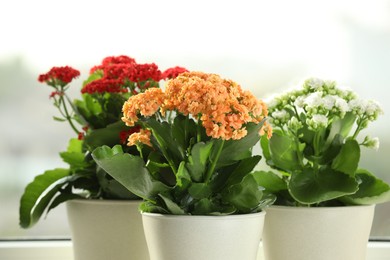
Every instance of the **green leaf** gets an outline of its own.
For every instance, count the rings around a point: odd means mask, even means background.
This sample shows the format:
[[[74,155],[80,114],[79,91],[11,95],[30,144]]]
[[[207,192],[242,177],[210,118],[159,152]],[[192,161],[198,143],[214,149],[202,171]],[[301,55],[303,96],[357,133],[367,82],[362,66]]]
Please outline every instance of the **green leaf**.
[[[141,212],[158,213],[164,214],[168,214],[170,213],[167,209],[160,206],[150,201],[145,201],[141,203],[139,209]]]
[[[106,145],[111,147],[115,145],[120,143],[120,132],[123,131],[131,129],[122,122],[123,121],[118,121],[118,122],[111,124],[107,125],[107,127],[94,130],[92,130],[87,136],[86,134],[84,141],[91,151],[100,146]]]
[[[256,208],[261,201],[263,195],[259,188],[258,184],[252,175],[248,175],[239,183],[234,185],[227,188],[223,195],[224,200],[230,203],[243,213],[247,213],[251,212],[253,208]]]
[[[83,197],[77,194],[69,193],[60,193],[59,195],[55,197],[50,205],[47,210],[47,212],[48,212],[56,207],[60,204],[66,201],[68,201],[74,199],[82,199]]]
[[[284,135],[280,132],[275,131],[269,141],[269,145],[271,154],[272,161],[274,166],[288,172],[290,172],[301,169],[301,167],[297,153],[298,153],[295,142],[291,137]]]
[[[98,180],[99,185],[99,189],[101,189],[102,193],[102,197],[105,199],[123,199],[132,200],[139,199],[139,197],[138,197],[132,193],[126,188],[117,181],[107,174],[104,170],[99,167],[96,167],[96,176]]]
[[[212,191],[208,183],[192,183],[188,190],[189,193],[193,198],[198,199],[208,198],[212,193]]]
[[[209,142],[205,143],[203,142],[199,142],[194,145],[189,156],[188,157],[188,162],[186,163],[186,167],[188,170],[191,176],[192,180],[199,182],[203,180],[205,173],[206,172],[210,154],[213,146],[213,142]]]
[[[68,121],[66,119],[54,116],[53,115],[53,120],[61,122],[63,122]]]
[[[180,208],[180,206],[176,204],[176,203],[166,196],[162,194],[159,194],[159,197],[162,198],[168,210],[171,214],[178,215],[182,215],[186,214],[184,210]]]
[[[229,186],[242,182],[243,178],[249,174],[259,162],[261,160],[261,156],[257,155],[251,157],[243,159],[239,163],[231,173],[231,174],[227,176],[229,177],[227,181],[226,186]],[[219,175],[224,175],[225,173],[223,172]]]
[[[294,172],[291,174],[291,178],[288,184],[288,188],[291,195],[295,200],[303,204],[313,204],[337,198],[354,193],[358,190],[358,182],[352,177],[341,172],[328,168],[321,169],[318,173],[313,172],[313,169],[306,168],[300,172]]]
[[[136,195],[144,199],[153,201],[155,196],[160,193],[170,190],[170,188],[161,182],[153,179],[145,165],[142,158],[125,153],[123,153],[121,146],[117,145],[112,148],[112,149],[107,146],[103,146],[98,148],[93,151],[92,156],[96,163],[110,175],[130,191]]]
[[[20,226],[24,228],[28,228],[34,225],[38,221],[41,216],[43,212],[50,202],[56,193],[60,190],[61,186],[69,180],[70,176],[70,171],[67,169],[59,169],[50,170],[46,171],[42,174],[35,177],[33,181],[27,185],[23,194],[20,201]]]
[[[263,155],[264,156],[266,160],[271,160],[271,155],[269,147],[269,140],[266,135],[263,135],[260,140],[260,143]]]
[[[342,172],[351,176],[352,177],[354,176],[357,169],[360,158],[360,149],[359,145],[357,141],[353,139],[351,139],[346,141],[344,145],[342,146],[340,151],[336,157],[333,161],[331,166],[333,170]]]
[[[211,200],[207,198],[204,198],[194,203],[194,209],[192,212],[193,215],[207,215],[220,216],[234,214],[237,210],[234,206],[230,205],[222,205],[219,203],[215,203]]]
[[[377,178],[370,172],[364,169],[359,169],[356,173],[356,177],[360,182],[359,186],[359,190],[354,194],[346,196],[340,199],[345,203],[350,204],[377,204],[386,202],[390,201],[390,188],[388,184],[381,180]]]
[[[287,183],[280,177],[276,174],[270,171],[257,171],[252,174],[259,185],[259,186],[264,187],[267,192],[276,193],[280,191],[287,190]]]
[[[216,169],[229,165],[233,164],[238,161],[251,156],[252,154],[252,149],[257,142],[259,142],[260,138],[259,131],[263,124],[264,123],[256,124],[251,123],[246,126],[248,132],[246,136],[238,141],[232,140],[225,141],[224,146],[216,166]],[[212,153],[211,157],[213,158],[216,156]],[[213,153],[216,153],[215,149],[213,149]],[[218,145],[216,144],[213,146],[218,147]],[[216,142],[220,141],[222,140],[216,140]]]
[[[326,142],[327,142],[326,146],[330,144],[332,142],[336,135],[340,135],[341,136],[345,139],[348,135],[353,126],[356,119],[356,115],[355,115],[351,112],[347,112],[344,117],[344,118],[336,120],[332,122],[330,131]]]
[[[185,159],[185,149],[176,145],[172,145],[175,144],[175,140],[172,135],[172,130],[171,125],[166,122],[157,122],[155,118],[150,117],[150,118],[145,119],[144,123],[152,130],[152,134],[151,141],[154,147],[158,147],[164,155],[168,160],[172,160],[176,167],[180,164],[179,163]]]

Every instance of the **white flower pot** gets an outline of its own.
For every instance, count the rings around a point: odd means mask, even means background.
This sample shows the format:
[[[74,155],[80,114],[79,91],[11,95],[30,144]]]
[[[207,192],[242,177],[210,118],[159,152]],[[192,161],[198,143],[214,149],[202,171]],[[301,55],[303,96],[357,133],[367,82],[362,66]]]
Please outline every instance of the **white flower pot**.
[[[259,213],[238,215],[220,216],[200,216],[178,215],[166,215],[150,213],[142,213],[144,229],[151,260],[252,260],[256,260],[264,222],[265,211]]]
[[[264,255],[266,260],[362,260],[366,259],[366,250],[374,214],[375,205],[367,206],[324,207],[316,208],[273,206],[266,209],[267,214],[265,220],[263,238]]]
[[[149,260],[146,242],[144,235],[142,223],[142,218],[138,208],[140,201],[104,200],[71,200],[66,203],[69,223],[71,230],[74,255],[74,260],[109,260],[113,259],[118,260]]]

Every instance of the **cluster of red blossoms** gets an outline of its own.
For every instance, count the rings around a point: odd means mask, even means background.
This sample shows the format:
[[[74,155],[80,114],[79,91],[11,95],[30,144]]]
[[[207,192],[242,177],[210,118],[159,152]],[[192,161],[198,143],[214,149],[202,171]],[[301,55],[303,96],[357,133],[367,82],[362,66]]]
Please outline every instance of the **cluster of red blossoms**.
[[[48,73],[39,75],[38,80],[40,82],[44,82],[51,83],[55,84],[56,81],[60,81],[57,83],[62,84],[66,84],[71,82],[72,80],[80,75],[80,72],[68,66],[64,66],[66,67],[53,67]]]
[[[132,58],[123,55],[121,56],[103,58],[102,64],[94,67],[90,71],[91,74],[101,72],[103,76],[99,79],[93,81],[85,85],[81,92],[90,94],[107,92],[114,93],[123,93],[131,91],[134,95],[146,89],[157,85],[159,81],[175,77],[179,74],[188,70],[180,67],[171,68],[163,72],[160,71],[155,63],[145,64],[139,64]]]

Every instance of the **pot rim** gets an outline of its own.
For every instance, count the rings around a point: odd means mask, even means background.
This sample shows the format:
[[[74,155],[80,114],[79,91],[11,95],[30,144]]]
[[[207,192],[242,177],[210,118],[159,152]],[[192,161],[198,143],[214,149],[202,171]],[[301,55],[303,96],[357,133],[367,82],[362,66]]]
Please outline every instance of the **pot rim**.
[[[66,203],[83,204],[97,204],[101,205],[106,204],[120,204],[124,205],[135,204],[139,204],[143,201],[141,200],[122,200],[104,199],[72,199],[74,200],[70,200],[66,201]]]
[[[157,213],[141,212],[142,215],[148,217],[166,219],[171,219],[175,218],[176,219],[180,218],[182,219],[191,218],[199,220],[205,219],[203,220],[215,220],[228,219],[226,218],[233,219],[256,218],[262,216],[263,216],[267,213],[263,210],[264,211],[254,213],[242,214],[221,215],[183,215],[165,214]]]
[[[369,205],[357,205],[339,206],[319,207],[298,207],[294,206],[276,205],[272,205],[266,208],[265,211],[269,210],[280,211],[290,210],[301,211],[333,211],[354,210],[358,210],[364,208],[368,209],[375,208],[376,204],[371,204]]]

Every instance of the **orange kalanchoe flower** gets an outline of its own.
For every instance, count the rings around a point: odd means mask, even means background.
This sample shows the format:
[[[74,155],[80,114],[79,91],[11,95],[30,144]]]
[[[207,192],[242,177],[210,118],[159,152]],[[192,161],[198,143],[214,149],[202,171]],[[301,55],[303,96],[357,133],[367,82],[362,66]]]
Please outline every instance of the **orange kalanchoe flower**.
[[[190,114],[196,118],[200,117],[207,134],[214,138],[221,138],[227,140],[231,139],[238,140],[245,136],[247,133],[244,125],[250,122],[259,123],[267,114],[267,110],[265,105],[262,101],[255,98],[250,92],[242,90],[240,85],[233,81],[222,78],[215,74],[208,74],[200,72],[186,72],[167,82],[166,93],[167,98],[164,103],[164,109],[169,110],[175,109],[179,112],[185,115]]]
[[[126,124],[128,126],[133,126],[138,120],[138,114],[148,117],[154,114],[158,111],[164,100],[164,95],[163,91],[159,88],[151,88],[142,93],[138,94],[130,97],[124,104],[122,109],[123,113],[122,119]]]
[[[265,104],[248,91],[243,91],[240,85],[233,81],[221,78],[219,75],[199,72],[184,72],[177,77],[168,81],[166,85],[165,93],[160,89],[155,89],[151,88],[144,93],[130,97],[123,107],[124,115],[122,119],[128,126],[133,126],[138,120],[138,114],[148,117],[159,111],[164,115],[166,111],[175,111],[186,116],[191,115],[195,120],[200,120],[206,131],[207,135],[213,138],[221,138],[225,140],[231,139],[236,140],[243,138],[247,133],[245,125],[251,122],[258,124],[264,119],[268,112]],[[267,132],[269,137],[272,132],[270,126],[266,124],[259,132],[263,133]]]
[[[141,143],[149,146],[152,147],[151,140],[150,142],[151,131],[150,131],[146,129],[141,129],[140,132],[136,132],[132,134],[129,136],[127,145],[130,146],[137,145]]]

